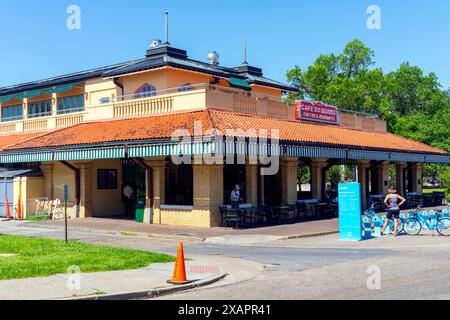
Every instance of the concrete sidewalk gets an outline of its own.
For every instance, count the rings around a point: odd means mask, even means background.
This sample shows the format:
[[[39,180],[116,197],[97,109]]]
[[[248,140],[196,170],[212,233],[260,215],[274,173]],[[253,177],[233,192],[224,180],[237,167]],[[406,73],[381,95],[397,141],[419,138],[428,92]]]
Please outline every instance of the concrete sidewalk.
[[[255,236],[260,235],[274,237],[281,239],[288,239],[332,234],[338,232],[338,219],[303,222],[299,223],[238,230],[221,228],[207,228],[161,225],[152,225],[137,223],[130,220],[126,220],[107,218],[88,218],[88,219],[69,220],[69,229],[77,231],[90,232],[136,236],[140,236],[181,240],[189,240],[204,241],[209,238],[214,238],[228,236]],[[45,221],[43,222],[23,222],[28,227],[50,228],[59,229],[64,227],[64,221]]]
[[[174,263],[162,264],[154,264],[144,269],[94,273],[83,273],[79,275],[60,274],[47,277],[0,281],[0,300],[62,300],[73,299],[118,300],[148,298],[165,295],[215,283],[225,284],[234,283],[247,280],[255,276],[259,271],[263,270],[263,266],[256,263],[236,259],[220,257],[204,257],[198,256],[186,262],[186,268],[188,279],[194,282],[187,286],[176,286],[168,284],[167,280],[171,279],[174,266]]]

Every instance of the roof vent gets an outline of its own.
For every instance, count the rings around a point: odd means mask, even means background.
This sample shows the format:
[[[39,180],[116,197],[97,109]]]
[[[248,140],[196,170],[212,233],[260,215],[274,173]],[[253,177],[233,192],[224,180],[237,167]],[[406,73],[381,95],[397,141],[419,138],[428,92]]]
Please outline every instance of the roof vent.
[[[215,65],[219,65],[219,61],[220,57],[219,54],[215,51],[211,51],[210,53],[209,51],[207,58],[208,56],[208,60],[211,64]]]
[[[158,39],[155,39],[151,41],[150,44],[150,49],[154,49],[160,47],[162,43],[162,41]]]

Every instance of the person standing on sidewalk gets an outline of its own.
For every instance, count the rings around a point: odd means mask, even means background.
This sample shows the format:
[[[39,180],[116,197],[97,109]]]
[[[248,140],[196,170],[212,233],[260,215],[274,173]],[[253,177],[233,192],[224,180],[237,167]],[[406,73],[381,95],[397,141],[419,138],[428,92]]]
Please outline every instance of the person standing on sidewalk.
[[[392,186],[389,190],[389,193],[385,199],[384,203],[388,209],[388,213],[381,233],[383,236],[391,219],[394,218],[394,236],[398,236],[398,229],[400,221],[400,208],[407,200],[398,194],[396,188]]]

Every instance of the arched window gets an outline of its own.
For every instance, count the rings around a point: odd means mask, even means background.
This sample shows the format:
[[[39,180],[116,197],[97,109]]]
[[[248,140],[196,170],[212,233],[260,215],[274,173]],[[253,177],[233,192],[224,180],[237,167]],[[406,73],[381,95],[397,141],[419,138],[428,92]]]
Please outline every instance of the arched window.
[[[152,85],[147,83],[142,86],[135,92],[137,97],[138,98],[142,98],[154,96],[156,95],[156,88]]]
[[[178,89],[178,92],[183,92],[192,91],[194,89],[190,83],[187,83],[185,84]]]

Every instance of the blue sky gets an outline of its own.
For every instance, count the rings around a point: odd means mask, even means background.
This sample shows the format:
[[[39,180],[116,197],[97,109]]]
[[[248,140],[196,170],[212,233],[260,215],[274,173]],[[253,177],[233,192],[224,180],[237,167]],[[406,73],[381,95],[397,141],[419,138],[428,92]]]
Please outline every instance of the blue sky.
[[[359,38],[376,51],[376,63],[386,71],[394,70],[405,60],[423,68],[426,72],[435,71],[445,88],[450,87],[450,0],[375,0],[371,1],[359,0],[229,0],[220,2],[208,0],[160,0],[90,0],[39,0],[1,0],[0,5],[0,86],[10,85],[116,63],[143,57],[151,39],[164,37],[164,10],[169,9],[171,17],[171,43],[177,47],[186,49],[191,59],[206,60],[207,51],[216,50],[221,54],[221,65],[234,66],[242,63],[242,45],[244,33],[248,39],[248,59],[250,64],[263,68],[266,76],[285,82],[285,72],[295,65],[306,67],[321,53],[340,52],[347,42]],[[382,30],[371,31],[366,27],[367,7],[372,4],[379,5],[382,11]],[[66,29],[67,7],[73,3],[82,9],[81,30],[70,30]]]

